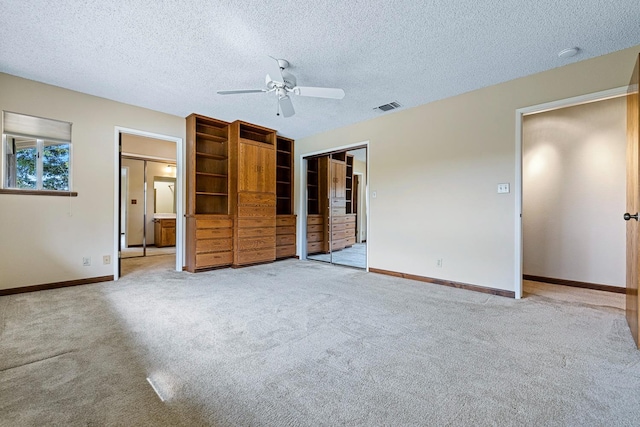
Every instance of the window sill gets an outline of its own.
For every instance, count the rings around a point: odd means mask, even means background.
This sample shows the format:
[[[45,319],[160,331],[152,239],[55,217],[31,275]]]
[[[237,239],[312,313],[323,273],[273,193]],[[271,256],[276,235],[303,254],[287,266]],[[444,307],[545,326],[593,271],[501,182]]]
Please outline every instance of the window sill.
[[[11,194],[24,195],[47,196],[52,196],[75,197],[79,196],[77,192],[62,191],[46,190],[34,190],[12,189],[0,189],[0,194]]]

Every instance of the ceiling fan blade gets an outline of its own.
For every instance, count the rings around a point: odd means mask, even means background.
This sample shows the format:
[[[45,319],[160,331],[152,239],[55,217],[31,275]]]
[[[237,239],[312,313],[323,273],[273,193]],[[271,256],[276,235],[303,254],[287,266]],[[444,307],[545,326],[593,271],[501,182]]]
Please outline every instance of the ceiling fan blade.
[[[254,90],[233,90],[221,91],[217,91],[218,94],[223,95],[239,94],[252,93],[258,93],[267,92],[267,90],[261,89],[259,89]]]
[[[284,81],[278,60],[278,59],[271,56],[268,57],[270,58],[267,62],[268,69],[268,74],[271,78],[275,80],[275,81],[282,82]]]
[[[280,107],[284,117],[289,117],[293,116],[295,113],[295,111],[291,100],[288,96],[284,96],[279,99]]]
[[[335,88],[311,87],[298,86],[293,89],[293,91],[296,95],[303,96],[324,98],[339,99],[343,99],[345,95],[344,89]]]

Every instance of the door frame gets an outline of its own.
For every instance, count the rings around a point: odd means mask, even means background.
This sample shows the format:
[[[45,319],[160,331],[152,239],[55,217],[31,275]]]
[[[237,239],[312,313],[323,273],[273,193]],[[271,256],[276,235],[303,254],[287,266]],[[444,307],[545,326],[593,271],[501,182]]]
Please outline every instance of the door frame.
[[[515,179],[514,190],[515,208],[514,259],[515,263],[514,270],[514,283],[515,299],[522,299],[523,285],[523,250],[522,215],[522,206],[523,200],[522,196],[523,166],[523,137],[522,132],[524,116],[600,101],[619,97],[627,95],[628,88],[625,86],[564,99],[517,109],[515,113]]]
[[[139,136],[168,141],[172,142],[176,144],[176,198],[177,202],[176,211],[176,248],[175,271],[182,271],[184,263],[184,193],[185,173],[183,151],[184,153],[183,139],[178,137],[118,126],[114,126],[114,164],[119,166],[120,152],[120,134],[126,134]],[[120,201],[120,167],[114,167],[114,211],[113,215],[114,221],[114,248],[113,261],[114,280],[119,280],[119,271],[118,267],[120,263],[119,249],[120,227],[120,211],[119,207]]]
[[[121,194],[120,200],[129,200],[129,190],[128,186],[129,176],[129,166],[120,166],[121,171],[126,171],[125,175],[121,173],[121,177],[126,175],[126,188],[120,188]],[[120,220],[122,223],[122,217],[126,218],[125,219],[124,230],[125,228],[125,236],[124,243],[126,248],[128,245],[129,234],[127,228],[127,219],[128,211],[126,203],[120,207]],[[122,234],[122,224],[120,224],[120,231]]]
[[[370,145],[368,139],[366,141],[328,148],[316,151],[306,152],[298,155],[299,159],[299,184],[297,227],[297,243],[299,259],[303,260],[307,259],[306,219],[307,215],[307,162],[306,157],[326,154],[330,154],[337,151],[343,151],[358,148],[366,148],[366,162],[367,178],[364,184],[364,189],[366,201],[366,223],[367,237],[370,233],[370,210],[369,191],[370,169]],[[365,271],[369,272],[370,238],[367,239],[366,263]]]

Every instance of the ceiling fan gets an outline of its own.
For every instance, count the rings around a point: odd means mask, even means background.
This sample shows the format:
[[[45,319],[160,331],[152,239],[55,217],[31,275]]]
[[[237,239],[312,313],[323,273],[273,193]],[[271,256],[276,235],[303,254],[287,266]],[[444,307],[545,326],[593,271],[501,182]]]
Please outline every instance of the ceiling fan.
[[[337,99],[344,99],[345,93],[343,89],[333,88],[317,87],[297,86],[297,81],[295,76],[286,70],[289,66],[289,62],[283,59],[278,59],[271,57],[273,59],[272,66],[265,78],[266,89],[234,90],[218,91],[217,93],[221,95],[228,95],[252,93],[268,93],[275,92],[277,95],[279,108],[277,114],[279,116],[281,110],[284,117],[290,117],[294,115],[295,111],[289,94],[301,96]],[[272,79],[271,75],[275,76]]]

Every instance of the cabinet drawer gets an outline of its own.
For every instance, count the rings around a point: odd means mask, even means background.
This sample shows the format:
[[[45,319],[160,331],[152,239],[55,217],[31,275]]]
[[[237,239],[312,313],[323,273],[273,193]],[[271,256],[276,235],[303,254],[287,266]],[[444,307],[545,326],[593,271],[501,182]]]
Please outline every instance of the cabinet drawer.
[[[346,216],[332,216],[332,224],[342,224],[346,223]]]
[[[323,230],[323,225],[321,224],[319,225],[308,225],[307,228],[307,233],[320,232],[324,231]]]
[[[196,268],[199,269],[204,268],[231,264],[233,261],[233,252],[219,252],[215,253],[197,254],[196,257]]]
[[[331,226],[332,231],[341,231],[346,229],[346,224],[342,223],[338,223],[340,224],[332,224],[332,228]]]
[[[309,215],[307,218],[307,224],[310,225],[319,225],[323,224],[323,217],[320,215]]]
[[[296,230],[295,226],[278,226],[280,227],[276,227],[276,234],[279,235],[291,234],[295,235],[296,234]]]
[[[270,237],[256,237],[242,238],[238,240],[238,245],[237,250],[240,251],[262,249],[275,248],[276,244],[276,239],[274,235]]]
[[[294,235],[281,235],[276,237],[276,246],[278,247],[280,246],[295,245],[296,236]]]
[[[322,241],[323,235],[323,233],[321,232],[316,232],[314,233],[307,233],[307,241],[310,242],[317,242]]]
[[[231,219],[196,219],[196,229],[211,228],[231,228],[233,224]]]
[[[336,250],[343,249],[345,245],[345,243],[344,239],[334,239],[331,246],[332,248],[332,250]]]
[[[276,255],[276,251],[275,247],[271,249],[256,250],[244,251],[239,251],[237,254],[238,264],[250,264],[255,263],[275,260]]]
[[[260,206],[238,206],[238,217],[245,218],[272,218],[274,221],[275,219],[276,210],[275,205],[270,207]]]
[[[332,239],[333,241],[340,240],[344,239],[346,237],[345,234],[344,230],[340,230],[342,231],[333,231],[332,234]]]
[[[237,228],[262,227],[276,227],[276,222],[274,218],[254,218],[250,219],[237,219]]]
[[[355,236],[351,236],[344,239],[345,246],[351,246],[356,243],[356,239]]]
[[[271,237],[276,235],[276,231],[275,227],[260,227],[258,228],[238,228],[237,233],[239,238],[248,237]]]
[[[296,216],[294,215],[282,216],[278,215],[276,218],[276,225],[277,227],[286,226],[295,226],[296,224]]]
[[[213,228],[209,229],[196,229],[196,239],[201,239],[222,238],[231,238],[233,234],[232,228]]]
[[[196,240],[196,253],[212,252],[216,252],[229,251],[233,249],[233,243],[232,239],[228,238],[229,239],[206,239]]]
[[[346,213],[346,207],[338,208],[335,207],[331,209],[331,213],[332,217],[339,216],[344,216]]]
[[[331,201],[331,207],[334,208],[346,207],[346,199],[344,198],[332,198]]]
[[[310,242],[308,243],[307,244],[307,251],[309,254],[316,253],[323,251],[323,242]]]
[[[256,193],[242,192],[238,194],[238,206],[276,206],[276,195],[273,193]]]
[[[176,220],[174,219],[158,219],[160,220],[155,220],[153,221],[158,221],[161,227],[164,228],[171,228],[171,227],[175,228],[176,226]]]
[[[290,246],[280,246],[276,248],[276,258],[291,257],[295,256],[296,254],[296,248],[295,244]]]
[[[351,223],[355,224],[356,220],[356,215],[352,214],[347,214],[345,217],[345,222],[347,223]]]

